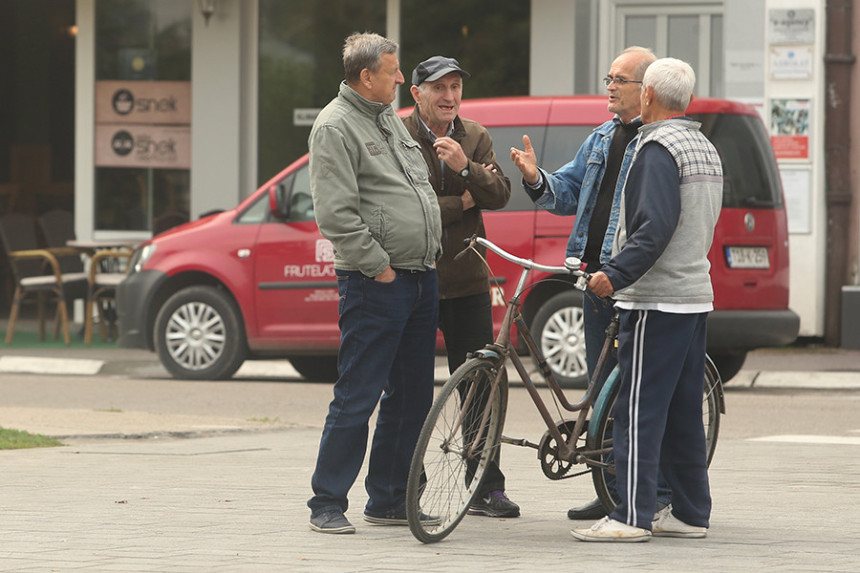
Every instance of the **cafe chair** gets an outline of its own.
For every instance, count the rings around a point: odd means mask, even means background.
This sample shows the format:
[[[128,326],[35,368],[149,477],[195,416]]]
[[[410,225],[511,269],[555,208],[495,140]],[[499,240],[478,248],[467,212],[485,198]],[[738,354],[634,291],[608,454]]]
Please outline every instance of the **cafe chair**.
[[[65,343],[70,345],[67,305],[67,300],[86,297],[88,277],[85,272],[62,272],[59,259],[65,256],[75,256],[75,249],[65,248],[40,248],[37,237],[34,218],[20,214],[9,214],[0,217],[0,235],[13,275],[15,287],[9,318],[5,342],[10,345],[13,341],[14,331],[22,302],[31,295],[36,296],[40,340],[45,341],[45,306],[46,298],[53,300],[56,305],[54,321],[54,339],[58,338],[60,328],[62,328]]]
[[[127,263],[132,253],[130,248],[120,246],[108,248],[90,247],[76,247],[77,261],[81,272],[85,271],[79,255],[83,254],[90,258],[88,262],[84,338],[85,344],[91,344],[94,321],[94,306],[98,314],[100,333],[103,342],[108,339],[108,323],[115,323],[115,293],[118,285],[126,275]],[[38,219],[43,235],[48,246],[66,247],[72,241],[76,239],[73,214],[66,210],[56,209],[45,213]],[[68,262],[73,265],[73,261]]]

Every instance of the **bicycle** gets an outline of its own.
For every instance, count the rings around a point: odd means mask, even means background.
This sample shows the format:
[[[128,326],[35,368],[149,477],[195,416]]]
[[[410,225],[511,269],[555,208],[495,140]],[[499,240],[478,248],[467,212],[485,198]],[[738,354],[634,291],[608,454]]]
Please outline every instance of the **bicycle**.
[[[451,533],[465,516],[483,480],[485,466],[495,457],[502,443],[537,449],[542,471],[549,479],[558,480],[591,473],[597,494],[608,513],[617,505],[611,484],[614,467],[612,459],[612,409],[621,379],[617,365],[602,384],[598,384],[609,353],[614,351],[618,330],[618,314],[611,323],[596,367],[582,398],[574,405],[568,401],[520,314],[520,303],[530,271],[537,270],[574,279],[573,286],[585,291],[589,274],[581,270],[581,261],[572,257],[566,259],[563,266],[548,266],[514,256],[484,238],[472,236],[465,251],[479,244],[523,268],[496,340],[470,355],[469,359],[456,370],[440,390],[423,425],[411,463],[406,495],[407,520],[412,534],[423,543],[438,542]],[[510,360],[548,428],[538,443],[502,436],[508,396],[507,364]],[[709,465],[715,450],[721,413],[725,413],[721,379],[712,362],[707,357],[703,391],[703,414]],[[515,324],[521,343],[534,360],[560,414],[561,409],[578,413],[576,420],[554,419],[512,342],[511,329]],[[583,471],[568,475],[574,465],[583,465]]]

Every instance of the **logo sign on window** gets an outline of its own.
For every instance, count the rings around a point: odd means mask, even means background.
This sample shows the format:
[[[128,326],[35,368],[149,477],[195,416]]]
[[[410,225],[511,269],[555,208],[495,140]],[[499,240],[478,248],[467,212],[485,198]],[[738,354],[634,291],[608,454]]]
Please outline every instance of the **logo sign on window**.
[[[96,85],[95,99],[96,109],[96,124],[106,123],[182,125],[189,125],[191,121],[191,82],[153,81],[98,81]]]
[[[95,165],[101,167],[124,167],[186,169],[190,168],[190,150],[191,146],[190,127],[186,126],[177,127],[129,125],[96,125]]]

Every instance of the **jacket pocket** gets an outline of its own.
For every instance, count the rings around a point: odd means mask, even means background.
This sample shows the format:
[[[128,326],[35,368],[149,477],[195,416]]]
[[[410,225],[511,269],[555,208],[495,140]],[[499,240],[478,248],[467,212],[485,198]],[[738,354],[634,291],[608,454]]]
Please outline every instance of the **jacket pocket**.
[[[385,207],[382,205],[372,207],[371,211],[371,215],[367,222],[371,234],[374,239],[382,245],[385,246],[386,226],[386,216]]]
[[[407,175],[415,182],[429,181],[429,170],[421,152],[420,144],[413,140],[402,139],[400,142],[404,166]]]

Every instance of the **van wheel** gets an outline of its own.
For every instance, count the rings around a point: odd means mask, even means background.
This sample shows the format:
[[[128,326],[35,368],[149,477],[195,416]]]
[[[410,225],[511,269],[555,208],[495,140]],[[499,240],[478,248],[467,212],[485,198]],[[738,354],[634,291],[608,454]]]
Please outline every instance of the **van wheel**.
[[[238,308],[229,296],[217,288],[206,286],[193,286],[178,291],[167,300],[158,313],[155,324],[155,345],[161,363],[175,378],[197,380],[214,380],[230,378],[245,360],[247,353],[244,328]]]
[[[716,367],[722,381],[725,384],[739,372],[743,366],[747,353],[743,351],[738,352],[729,352],[721,354],[709,354],[713,362]]]
[[[541,306],[536,314],[531,326],[531,330],[557,381],[564,388],[585,388],[587,384],[587,369],[581,292],[571,289],[562,292],[552,297]]]
[[[310,356],[290,356],[289,359],[292,365],[307,381],[316,382],[333,383],[337,381],[338,377],[337,356],[314,355]]]

